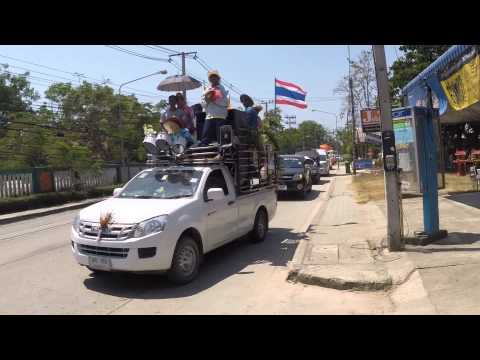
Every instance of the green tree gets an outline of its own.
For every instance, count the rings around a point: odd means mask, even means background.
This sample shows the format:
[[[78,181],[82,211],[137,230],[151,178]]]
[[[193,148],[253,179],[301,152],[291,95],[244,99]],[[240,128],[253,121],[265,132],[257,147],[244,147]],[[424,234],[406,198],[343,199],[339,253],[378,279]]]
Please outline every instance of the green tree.
[[[8,65],[3,65],[0,69],[0,115],[3,117],[0,136],[0,153],[1,157],[0,165],[0,169],[22,168],[34,165],[41,160],[41,153],[40,149],[45,139],[40,127],[37,131],[25,129],[29,123],[33,123],[37,125],[41,124],[42,119],[37,119],[35,111],[32,108],[32,103],[38,99],[39,95],[30,85],[27,79],[28,73],[21,75],[17,75],[13,74],[8,71]]]
[[[281,118],[281,111],[278,107],[265,113],[264,118],[261,124],[260,130],[260,134],[264,143],[271,144],[277,152],[280,147],[279,140],[279,136],[283,129]]]
[[[315,121],[309,120],[304,120],[299,124],[298,128],[300,139],[300,144],[296,145],[306,150],[312,149],[319,148],[320,144],[325,143],[327,139],[327,132],[323,126]]]
[[[352,126],[348,126],[343,128],[338,129],[337,133],[337,137],[336,137],[339,144],[340,152],[344,157],[351,157],[352,151]]]
[[[450,45],[401,45],[399,50],[403,53],[401,57],[394,62],[390,68],[390,74],[389,78],[392,98],[394,102],[394,105],[400,105],[400,95],[401,89],[405,86],[422,71],[427,67],[452,46]]]
[[[84,81],[79,87],[73,87],[68,83],[53,84],[46,92],[46,97],[62,109],[58,123],[72,132],[71,138],[88,148],[91,153],[96,155],[101,160],[109,162],[120,162],[120,138],[124,139],[125,156],[127,161],[144,161],[146,156],[142,144],[143,136],[143,125],[148,124],[154,125],[158,124],[161,110],[167,105],[163,100],[156,105],[140,103],[135,96],[117,95],[111,87],[103,85],[95,85]],[[118,123],[121,115],[122,126]]]

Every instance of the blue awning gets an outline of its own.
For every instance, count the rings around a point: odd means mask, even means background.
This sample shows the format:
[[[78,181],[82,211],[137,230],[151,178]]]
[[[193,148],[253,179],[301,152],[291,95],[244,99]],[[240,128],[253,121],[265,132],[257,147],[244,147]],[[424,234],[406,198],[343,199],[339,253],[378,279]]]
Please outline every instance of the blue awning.
[[[424,81],[427,80],[433,76],[436,76],[439,71],[444,69],[449,63],[459,58],[463,54],[470,49],[474,45],[454,45],[432,63],[424,70],[412,80],[402,89],[402,93],[406,94],[416,87],[420,86],[424,86]]]
[[[464,56],[472,51],[475,45],[454,45],[443,54],[412,80],[402,89],[402,95],[406,98],[408,106],[426,106],[427,102],[427,85],[431,88],[434,105],[439,111],[441,121],[455,123],[476,120],[480,120],[480,112],[479,114],[480,103],[475,104],[469,108],[460,111],[456,111],[450,108],[447,97],[440,83],[440,73],[450,70],[455,70],[455,64],[459,62]]]

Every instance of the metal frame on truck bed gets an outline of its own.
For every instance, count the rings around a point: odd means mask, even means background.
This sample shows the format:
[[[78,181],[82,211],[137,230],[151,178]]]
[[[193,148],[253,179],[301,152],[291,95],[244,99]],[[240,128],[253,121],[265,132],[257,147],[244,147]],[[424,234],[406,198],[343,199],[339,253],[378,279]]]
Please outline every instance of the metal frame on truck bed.
[[[196,166],[223,165],[227,167],[234,180],[237,194],[245,194],[260,190],[267,187],[276,185],[278,176],[277,172],[278,166],[277,154],[269,144],[265,145],[260,144],[260,135],[256,129],[251,129],[247,126],[244,111],[229,110],[229,115],[224,126],[219,129],[218,144],[206,146],[192,146],[177,154],[172,148],[151,155],[151,159],[146,162],[152,166],[168,166],[175,165]]]

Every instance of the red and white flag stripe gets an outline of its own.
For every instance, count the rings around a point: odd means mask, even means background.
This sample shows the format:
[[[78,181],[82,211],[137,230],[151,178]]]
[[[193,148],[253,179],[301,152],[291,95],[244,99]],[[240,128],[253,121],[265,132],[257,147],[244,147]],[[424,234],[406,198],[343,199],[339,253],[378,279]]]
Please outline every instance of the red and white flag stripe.
[[[307,105],[305,101],[299,100],[295,100],[289,97],[277,96],[276,100],[276,104],[292,105],[293,106],[304,109],[307,108]]]
[[[301,87],[295,84],[291,83],[276,79],[276,86],[280,86],[288,90],[297,92],[302,94],[305,95],[307,94]]]

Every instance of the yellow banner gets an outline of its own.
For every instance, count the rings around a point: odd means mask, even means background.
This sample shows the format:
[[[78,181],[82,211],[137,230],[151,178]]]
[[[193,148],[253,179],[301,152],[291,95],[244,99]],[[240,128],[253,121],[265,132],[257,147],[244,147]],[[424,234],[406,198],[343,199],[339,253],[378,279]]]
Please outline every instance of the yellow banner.
[[[480,101],[480,56],[478,54],[468,63],[464,65],[457,71],[447,79],[440,82],[448,99],[450,106],[455,110],[461,110],[466,108],[479,101]]]

